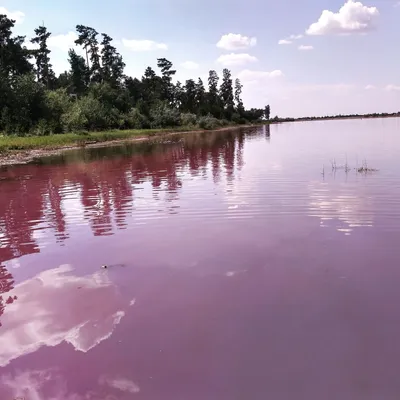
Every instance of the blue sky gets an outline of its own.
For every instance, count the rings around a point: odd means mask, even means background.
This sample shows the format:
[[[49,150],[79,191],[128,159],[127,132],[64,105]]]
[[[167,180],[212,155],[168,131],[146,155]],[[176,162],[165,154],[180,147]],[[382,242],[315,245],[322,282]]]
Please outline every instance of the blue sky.
[[[57,73],[68,67],[67,50],[73,44],[75,25],[81,24],[90,26],[113,37],[127,65],[126,73],[140,78],[148,64],[156,68],[157,57],[165,57],[174,63],[178,80],[201,77],[206,81],[209,69],[216,69],[220,74],[224,67],[231,68],[234,77],[240,77],[244,86],[243,99],[247,107],[262,107],[269,102],[273,114],[285,116],[320,115],[340,113],[391,112],[400,110],[400,3],[395,0],[290,0],[249,0],[245,2],[222,0],[117,0],[113,2],[97,0],[70,0],[66,3],[47,0],[0,0],[0,12],[6,12],[19,20],[15,32],[31,37],[34,28],[44,22],[52,34],[52,61]]]

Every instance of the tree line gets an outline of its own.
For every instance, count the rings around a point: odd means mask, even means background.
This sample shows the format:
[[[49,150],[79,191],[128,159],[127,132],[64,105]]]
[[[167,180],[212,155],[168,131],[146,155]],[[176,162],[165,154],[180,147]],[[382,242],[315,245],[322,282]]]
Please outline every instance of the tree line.
[[[113,129],[131,129],[164,128],[179,126],[199,126],[205,129],[212,129],[230,123],[246,123],[270,118],[270,105],[262,109],[245,109],[241,96],[243,87],[239,79],[233,80],[230,70],[224,69],[221,79],[215,70],[209,71],[207,90],[202,79],[189,79],[184,83],[172,81],[176,73],[171,61],[164,58],[157,59],[158,73],[148,66],[141,79],[131,77],[124,74],[125,64],[121,55],[113,45],[113,39],[105,33],[100,34],[93,28],[82,25],[76,25],[77,37],[75,44],[83,49],[83,57],[72,48],[68,51],[69,70],[56,77],[51,62],[48,41],[51,34],[45,26],[40,26],[34,31],[35,35],[30,41],[36,48],[27,49],[25,36],[12,35],[15,21],[4,15],[0,15],[0,131],[6,134],[33,135]]]

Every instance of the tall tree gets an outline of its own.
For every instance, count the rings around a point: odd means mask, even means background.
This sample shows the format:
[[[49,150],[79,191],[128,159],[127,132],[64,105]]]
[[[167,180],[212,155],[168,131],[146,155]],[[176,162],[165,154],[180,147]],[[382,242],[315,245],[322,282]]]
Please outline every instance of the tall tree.
[[[71,80],[75,94],[79,96],[83,95],[86,91],[88,86],[90,73],[88,68],[83,57],[77,54],[74,49],[70,49],[68,53],[69,57],[69,61],[71,70],[70,75],[71,73]]]
[[[9,19],[5,14],[0,14],[0,73],[2,76],[0,79],[14,79],[16,76],[28,73],[32,71],[33,67],[29,60],[32,54],[26,47],[24,44],[25,40],[25,36],[18,36],[12,37],[12,30],[15,25],[15,20]]]
[[[102,53],[102,60],[103,76],[104,80],[110,83],[114,87],[118,87],[122,82],[123,76],[123,72],[125,67],[125,63],[123,62],[122,57],[117,51],[115,47],[111,45],[113,39],[105,33],[102,33],[103,39],[101,44],[102,46],[101,55]]]
[[[87,65],[90,71],[91,77],[90,77],[92,82],[101,82],[102,78],[102,72],[100,62],[99,46],[97,38],[98,32],[93,28],[82,25],[77,25],[76,29],[78,33],[78,38],[75,43],[82,46],[86,50]],[[90,58],[91,65],[89,65],[89,60]]]
[[[40,47],[33,52],[34,56],[36,60],[36,68],[37,80],[48,88],[53,84],[55,79],[55,75],[52,69],[52,65],[50,63],[50,58],[49,56],[51,52],[48,48],[47,43],[48,39],[52,34],[46,30],[48,29],[44,26],[39,26],[35,31],[36,36],[31,39],[31,43],[38,45]]]
[[[178,81],[175,86],[174,89],[174,103],[173,105],[178,109],[182,111],[182,109],[184,102],[184,98],[185,92],[181,82],[179,81]]]
[[[265,108],[264,115],[267,120],[271,119],[270,118],[270,105],[267,105]]]
[[[143,85],[141,81],[139,79],[130,77],[126,77],[125,82],[125,86],[128,91],[129,95],[131,99],[131,104],[134,106],[142,99],[143,95]]]
[[[225,68],[223,71],[223,76],[222,83],[220,89],[220,93],[223,104],[225,116],[229,119],[232,115],[234,111],[234,105],[233,84],[230,70]]]
[[[208,84],[209,88],[208,95],[208,110],[213,116],[217,118],[221,117],[221,103],[219,95],[218,86],[219,78],[217,73],[214,69],[209,71]]]
[[[187,80],[184,89],[183,103],[182,108],[184,112],[196,113],[197,109],[196,104],[196,84],[194,80],[190,79],[191,80]]]
[[[206,93],[205,88],[203,82],[201,78],[198,78],[195,89],[196,91],[196,103],[197,113],[201,115],[203,115],[207,113],[206,97]]]
[[[238,114],[242,116],[244,111],[244,109],[243,102],[241,97],[243,85],[241,83],[239,78],[238,77],[235,81],[235,99],[236,107]]]
[[[174,97],[174,92],[172,82],[172,77],[176,74],[176,70],[172,69],[173,65],[170,61],[164,58],[158,58],[157,61],[157,66],[161,69],[162,77],[162,86],[161,99],[168,101],[171,105],[174,100],[173,95]]]

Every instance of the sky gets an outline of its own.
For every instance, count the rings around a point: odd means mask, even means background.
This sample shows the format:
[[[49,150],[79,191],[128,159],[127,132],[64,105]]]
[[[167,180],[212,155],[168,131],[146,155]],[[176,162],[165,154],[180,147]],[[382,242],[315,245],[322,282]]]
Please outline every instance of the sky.
[[[229,68],[234,78],[240,78],[243,85],[243,100],[246,107],[263,107],[270,103],[272,116],[303,116],[400,111],[400,0],[249,0],[245,1],[233,0],[71,0],[63,2],[48,0],[0,0],[0,12],[18,20],[14,32],[31,38],[36,27],[44,23],[52,35],[49,41],[52,63],[57,74],[68,69],[68,49],[74,46],[75,26],[80,24],[89,26],[112,37],[126,64],[125,74],[140,78],[148,65],[157,70],[157,58],[164,57],[172,61],[177,72],[176,79],[183,82],[187,79],[201,77],[206,83],[209,69],[214,69],[222,76],[222,68]]]

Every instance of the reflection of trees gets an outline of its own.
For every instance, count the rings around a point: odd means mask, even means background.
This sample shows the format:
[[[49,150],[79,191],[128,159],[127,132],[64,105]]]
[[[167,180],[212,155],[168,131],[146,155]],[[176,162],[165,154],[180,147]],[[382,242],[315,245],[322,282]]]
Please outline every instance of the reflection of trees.
[[[57,241],[63,243],[68,237],[68,215],[71,210],[62,204],[67,197],[78,198],[79,204],[83,211],[84,220],[90,224],[94,235],[98,236],[112,234],[115,228],[122,229],[126,227],[126,218],[134,209],[137,186],[147,182],[151,183],[155,199],[162,199],[167,203],[167,208],[176,212],[176,207],[172,203],[177,200],[183,183],[182,174],[206,178],[209,171],[217,184],[223,174],[229,183],[234,180],[236,171],[242,168],[245,133],[236,131],[220,133],[212,132],[170,137],[167,143],[144,143],[133,146],[121,146],[114,148],[95,148],[68,153],[60,157],[43,161],[41,165],[28,165],[14,168],[0,174],[1,185],[0,208],[0,262],[39,251],[34,232],[44,228],[54,230]],[[250,137],[257,135],[257,129],[249,133]],[[158,197],[161,192],[165,192],[165,196]]]
[[[0,265],[0,318],[4,312],[5,308],[7,304],[11,304],[18,298],[10,296],[4,296],[3,298],[3,294],[5,294],[11,291],[14,287],[14,280],[12,274],[8,272],[8,271],[5,266]],[[0,322],[0,328],[2,325],[0,320]]]

